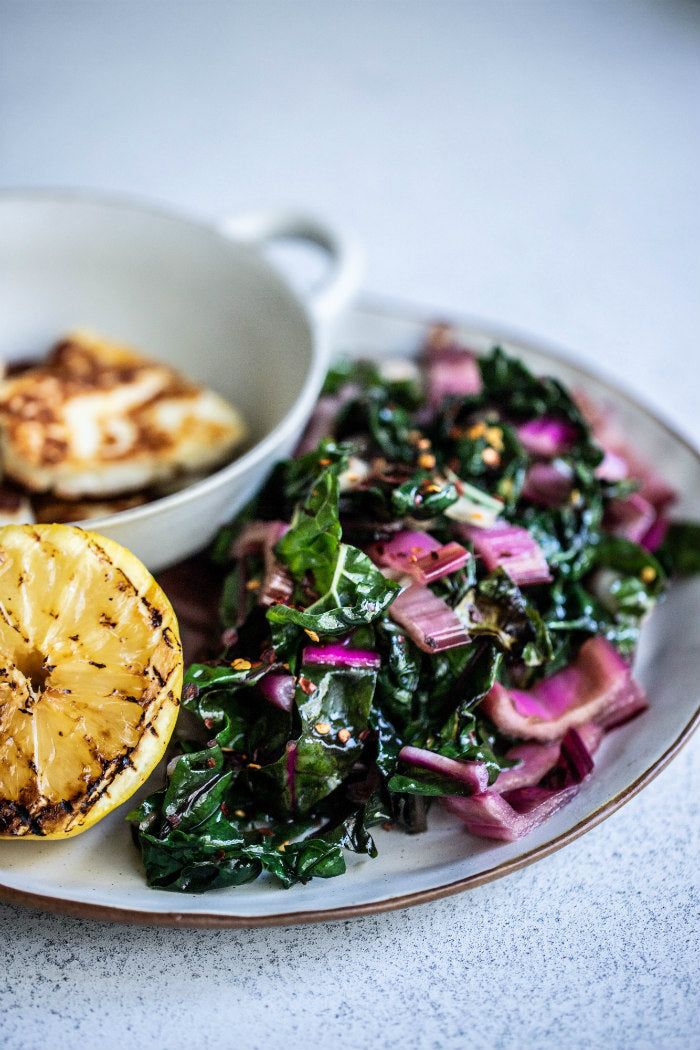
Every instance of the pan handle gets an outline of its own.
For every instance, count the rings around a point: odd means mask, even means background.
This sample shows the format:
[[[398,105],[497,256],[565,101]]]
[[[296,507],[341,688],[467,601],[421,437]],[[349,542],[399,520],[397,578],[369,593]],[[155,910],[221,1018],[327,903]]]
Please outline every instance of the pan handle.
[[[225,220],[218,226],[224,235],[258,248],[278,239],[290,239],[310,243],[324,249],[329,257],[330,266],[321,284],[306,295],[307,304],[316,322],[324,326],[335,320],[354,298],[359,288],[364,270],[364,253],[358,239],[354,234],[335,230],[319,219],[303,212],[270,210],[243,213]]]

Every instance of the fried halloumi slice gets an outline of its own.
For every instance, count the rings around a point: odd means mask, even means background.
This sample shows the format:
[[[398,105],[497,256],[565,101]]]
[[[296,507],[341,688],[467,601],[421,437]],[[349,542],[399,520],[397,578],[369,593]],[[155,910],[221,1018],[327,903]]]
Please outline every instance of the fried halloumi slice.
[[[81,330],[68,335],[55,346],[44,363],[0,382],[0,449],[6,476],[34,493],[49,492],[64,499],[106,498],[164,484],[184,473],[209,472],[227,461],[245,438],[246,428],[238,412],[219,395],[189,380],[165,364],[145,358],[132,349]]]

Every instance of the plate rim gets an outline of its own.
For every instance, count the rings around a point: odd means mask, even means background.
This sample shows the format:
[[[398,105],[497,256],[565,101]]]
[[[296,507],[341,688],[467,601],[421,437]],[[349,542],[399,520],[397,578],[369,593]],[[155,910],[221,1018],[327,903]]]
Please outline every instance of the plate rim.
[[[254,915],[229,913],[177,911],[157,912],[70,900],[17,889],[0,884],[0,900],[79,918],[86,918],[129,925],[192,928],[264,928],[314,924],[353,919],[415,906],[446,898],[485,885],[530,865],[560,850],[605,820],[652,782],[686,744],[700,724],[700,706],[681,732],[659,759],[630,784],[567,831],[516,857],[469,876],[442,885],[357,904]]]
[[[569,829],[531,849],[486,869],[446,883],[363,902],[319,908],[249,914],[178,910],[158,911],[82,901],[17,888],[0,882],[0,901],[73,917],[132,925],[190,928],[264,928],[314,924],[353,919],[415,906],[446,898],[490,883],[541,860],[563,848],[605,820],[652,782],[676,756],[700,726],[700,693],[696,709],[690,719],[662,754],[635,779]],[[473,317],[459,316],[447,311],[364,297],[352,307],[352,312],[388,321],[400,321],[425,326],[444,320],[455,327],[470,330],[485,338],[518,344],[523,348],[579,372],[583,380],[590,379],[606,389],[616,398],[641,411],[690,453],[700,468],[700,449],[644,400],[620,387],[614,379],[588,367],[567,351],[535,336]]]

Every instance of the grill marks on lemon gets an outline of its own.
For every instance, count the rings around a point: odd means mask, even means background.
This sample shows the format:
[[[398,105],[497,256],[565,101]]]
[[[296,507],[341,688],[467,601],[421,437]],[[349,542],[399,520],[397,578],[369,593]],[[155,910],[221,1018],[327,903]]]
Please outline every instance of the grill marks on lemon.
[[[162,756],[176,721],[182,681],[182,653],[176,619],[167,597],[139,560],[113,541],[67,525],[8,526],[0,530],[0,837],[65,837],[86,829],[127,798],[140,786]]]

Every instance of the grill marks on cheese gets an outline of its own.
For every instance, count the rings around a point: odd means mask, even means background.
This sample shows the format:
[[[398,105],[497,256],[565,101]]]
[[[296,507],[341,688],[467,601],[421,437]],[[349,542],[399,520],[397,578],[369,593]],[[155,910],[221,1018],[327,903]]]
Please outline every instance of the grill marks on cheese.
[[[133,350],[84,332],[75,332],[57,344],[44,364],[0,382],[0,435],[5,475],[35,493],[49,492],[63,499],[110,497],[164,484],[180,475],[208,471],[226,462],[245,437],[245,427],[237,411],[218,395],[190,381],[163,364],[145,359]]]

